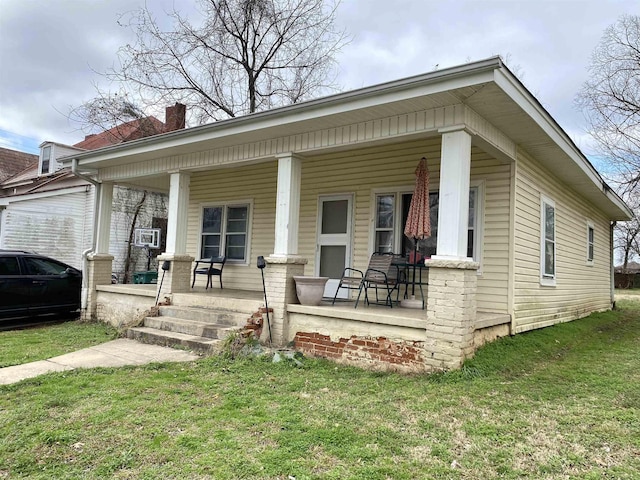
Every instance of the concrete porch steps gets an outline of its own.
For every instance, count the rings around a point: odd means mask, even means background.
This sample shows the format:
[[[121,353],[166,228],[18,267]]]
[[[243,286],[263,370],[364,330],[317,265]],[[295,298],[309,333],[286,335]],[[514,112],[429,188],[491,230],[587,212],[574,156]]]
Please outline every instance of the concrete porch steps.
[[[127,331],[127,337],[145,343],[166,346],[181,346],[197,352],[206,354],[213,353],[218,349],[221,342],[230,332],[244,326],[249,316],[246,312],[202,307],[162,306],[159,310],[159,316],[144,318],[143,326],[131,328]]]
[[[160,330],[148,327],[136,327],[128,330],[127,334],[128,338],[136,340],[142,343],[173,347],[181,346],[198,353],[206,354],[215,353],[219,347],[221,340],[217,339]]]
[[[228,333],[237,327],[228,324],[212,323],[186,318],[168,317],[160,316],[158,317],[149,317],[145,318],[144,325],[146,327],[164,331],[178,333],[215,339],[223,339]]]
[[[161,316],[156,318],[171,318],[186,319],[211,324],[211,323],[223,325],[234,325],[239,327],[245,325],[247,318],[254,312],[249,312],[208,308],[204,307],[161,306],[159,310]]]

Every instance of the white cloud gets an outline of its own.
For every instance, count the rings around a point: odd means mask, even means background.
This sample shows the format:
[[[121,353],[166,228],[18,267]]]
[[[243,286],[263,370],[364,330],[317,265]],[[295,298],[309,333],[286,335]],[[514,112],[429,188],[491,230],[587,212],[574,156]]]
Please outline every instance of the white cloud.
[[[586,64],[604,29],[624,13],[632,13],[633,2],[606,0],[503,1],[465,0],[442,2],[419,0],[343,0],[338,12],[338,22],[353,35],[353,40],[339,56],[340,68],[338,82],[348,89],[357,88],[433,70],[501,54],[510,56],[510,66],[518,66],[527,86],[567,131],[580,132],[584,130],[584,120],[573,104],[573,98],[586,77]],[[145,0],[2,0],[0,30],[0,129],[33,139],[38,143],[46,139],[74,143],[84,136],[70,125],[64,115],[71,107],[93,97],[93,84],[101,79],[92,70],[103,71],[115,61],[118,47],[131,40],[130,33],[116,23],[120,15],[136,8]],[[146,1],[160,19],[173,8],[174,0]],[[192,2],[175,2],[177,8],[188,8],[190,18],[197,18]],[[583,133],[575,133],[581,144]],[[0,138],[8,138],[0,130]]]

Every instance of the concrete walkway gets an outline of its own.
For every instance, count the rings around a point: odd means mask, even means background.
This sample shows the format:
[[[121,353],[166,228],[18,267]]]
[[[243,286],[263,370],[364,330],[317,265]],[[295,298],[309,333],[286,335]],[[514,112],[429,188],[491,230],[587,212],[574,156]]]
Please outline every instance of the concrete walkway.
[[[12,384],[28,378],[35,377],[50,372],[73,370],[77,368],[112,367],[117,367],[129,365],[140,365],[157,362],[183,362],[196,360],[202,357],[190,352],[162,346],[145,344],[129,339],[118,339],[109,342],[45,360],[7,367],[0,369],[0,385]]]

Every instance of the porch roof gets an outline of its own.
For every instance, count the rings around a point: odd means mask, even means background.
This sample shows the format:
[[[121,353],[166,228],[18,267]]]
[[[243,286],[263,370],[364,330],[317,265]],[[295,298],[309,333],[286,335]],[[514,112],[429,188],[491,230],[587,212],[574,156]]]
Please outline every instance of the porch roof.
[[[79,169],[98,169],[209,150],[280,138],[287,135],[295,135],[426,110],[459,105],[464,105],[483,118],[517,145],[529,153],[566,184],[598,206],[613,220],[629,220],[633,213],[607,184],[570,138],[538,101],[509,70],[497,56],[484,60],[347,92],[258,113],[146,138],[69,156],[58,160],[67,166],[76,158]]]

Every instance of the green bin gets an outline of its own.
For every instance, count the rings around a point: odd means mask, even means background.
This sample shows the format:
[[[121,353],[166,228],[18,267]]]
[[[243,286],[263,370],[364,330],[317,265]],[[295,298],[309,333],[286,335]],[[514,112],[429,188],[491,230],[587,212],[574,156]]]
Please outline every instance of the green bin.
[[[135,272],[133,276],[134,284],[150,284],[157,283],[157,271],[147,271],[145,272]]]

